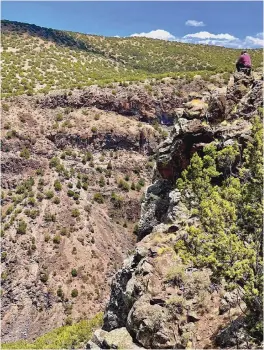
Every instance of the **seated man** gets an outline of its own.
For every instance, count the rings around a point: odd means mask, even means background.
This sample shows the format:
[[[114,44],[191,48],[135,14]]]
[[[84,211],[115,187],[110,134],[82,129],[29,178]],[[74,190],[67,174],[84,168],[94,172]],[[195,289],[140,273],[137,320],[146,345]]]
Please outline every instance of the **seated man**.
[[[236,63],[236,67],[238,72],[242,71],[249,76],[251,73],[251,59],[249,55],[246,50],[243,50],[241,53],[241,55],[237,61]]]

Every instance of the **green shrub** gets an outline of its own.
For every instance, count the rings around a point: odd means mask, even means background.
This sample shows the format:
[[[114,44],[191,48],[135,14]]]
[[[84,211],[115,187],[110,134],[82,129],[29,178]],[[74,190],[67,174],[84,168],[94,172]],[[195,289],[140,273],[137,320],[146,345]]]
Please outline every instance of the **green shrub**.
[[[62,113],[59,113],[57,114],[55,119],[57,120],[55,121],[62,121],[63,120],[63,116]]]
[[[93,198],[96,202],[101,204],[104,203],[104,199],[101,193],[95,193]]]
[[[30,209],[26,209],[25,212],[26,215],[31,218],[34,219],[38,216],[39,216],[39,210],[35,209],[29,210]]]
[[[79,194],[75,192],[73,196],[73,198],[75,201],[79,201],[78,200],[80,196]]]
[[[9,110],[9,105],[5,103],[2,103],[2,107],[3,111],[8,112]]]
[[[122,207],[123,199],[122,197],[118,195],[114,192],[113,192],[111,196],[111,202],[113,202],[115,208],[120,208]]]
[[[13,138],[11,137],[16,137],[17,136],[17,132],[14,130],[10,130],[12,131],[8,131],[6,134],[6,138],[9,139]]]
[[[2,252],[1,255],[1,261],[5,261],[7,256],[7,252]]]
[[[69,197],[73,197],[75,193],[74,191],[70,190],[69,191],[68,189],[67,194]]]
[[[60,165],[60,160],[56,157],[54,157],[51,159],[49,164],[51,168],[56,167]]]
[[[44,239],[45,242],[48,242],[50,239],[50,235],[49,234],[45,234]]]
[[[56,220],[56,214],[51,214],[50,212],[46,212],[44,215],[44,220],[47,222],[55,222]]]
[[[145,184],[145,181],[142,177],[138,182],[138,183],[142,188]]]
[[[55,180],[54,183],[54,187],[56,191],[61,191],[62,187],[61,182],[59,180]]]
[[[129,184],[125,181],[121,179],[120,179],[118,183],[118,187],[127,192],[129,192],[130,188]]]
[[[107,165],[107,169],[110,170],[112,170],[112,164],[110,160]]]
[[[45,195],[46,199],[50,199],[54,197],[54,192],[51,190],[49,190],[45,192]]]
[[[88,188],[88,184],[87,183],[83,183],[82,185],[82,189],[87,190]]]
[[[30,151],[26,148],[25,147],[21,150],[20,155],[20,157],[27,159],[31,158],[30,157]]]
[[[138,182],[136,185],[136,190],[139,192],[141,190],[141,186]]]
[[[8,276],[8,275],[7,271],[3,271],[2,273],[1,271],[1,280],[2,282],[7,280]]]
[[[74,209],[73,209],[71,213],[72,217],[75,217],[76,218],[80,216],[80,211],[76,208]]]
[[[78,296],[78,291],[76,288],[72,290],[71,295],[74,299],[75,298]]]
[[[67,231],[68,232],[66,227],[64,227],[60,230],[60,234],[63,236],[67,235]]]
[[[44,170],[42,169],[37,169],[36,171],[36,175],[38,175],[43,176],[44,174]]]
[[[33,206],[35,206],[36,202],[36,199],[33,197],[29,197],[28,200],[28,205]]]
[[[60,244],[61,238],[59,235],[55,235],[53,239],[53,243],[58,244]]]
[[[40,201],[42,201],[44,199],[44,195],[42,193],[38,192],[36,196],[36,198]]]
[[[65,325],[72,325],[73,321],[71,317],[68,316],[65,321]]]
[[[64,294],[61,286],[60,285],[57,291],[57,296],[62,299],[64,298]]]
[[[137,234],[139,230],[139,227],[137,223],[134,227],[133,232],[135,234]]]
[[[140,173],[140,166],[139,168],[138,166],[134,168],[133,171],[135,174],[139,175]]]
[[[9,215],[13,212],[14,208],[14,205],[10,205],[7,209],[5,214],[8,215]]]
[[[25,221],[24,220],[20,220],[18,223],[17,232],[19,234],[26,234],[27,225]]]
[[[71,270],[71,273],[72,277],[77,277],[78,274],[76,269],[75,268]]]
[[[56,204],[60,204],[60,198],[56,196],[55,198],[54,196],[53,203]]]
[[[99,180],[99,185],[100,187],[104,187],[105,185],[105,180],[103,176],[101,176]]]
[[[88,150],[85,154],[85,157],[87,161],[89,161],[93,160],[93,156],[91,152],[89,151]]]

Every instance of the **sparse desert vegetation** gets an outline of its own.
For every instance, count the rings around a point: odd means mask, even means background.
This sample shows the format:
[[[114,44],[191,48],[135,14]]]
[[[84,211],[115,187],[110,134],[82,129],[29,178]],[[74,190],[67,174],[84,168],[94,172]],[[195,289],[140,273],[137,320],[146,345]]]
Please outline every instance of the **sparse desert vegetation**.
[[[160,79],[170,76],[175,78],[185,76],[191,78],[198,73],[207,79],[216,72],[224,74],[233,72],[235,62],[239,53],[238,50],[214,46],[188,44],[142,38],[114,38],[63,31],[22,23],[3,20],[2,25],[2,63],[3,67],[2,74],[2,97],[6,97],[23,94],[32,95],[38,92],[47,93],[52,90],[61,89],[81,89],[87,86],[95,84],[103,86],[118,82],[125,86],[131,81],[142,81],[153,78]],[[262,53],[260,49],[250,51],[255,67],[259,67],[262,59]],[[146,89],[151,93],[151,85],[147,85]],[[61,118],[59,114],[56,118],[59,122]],[[112,90],[115,95],[116,90]]]

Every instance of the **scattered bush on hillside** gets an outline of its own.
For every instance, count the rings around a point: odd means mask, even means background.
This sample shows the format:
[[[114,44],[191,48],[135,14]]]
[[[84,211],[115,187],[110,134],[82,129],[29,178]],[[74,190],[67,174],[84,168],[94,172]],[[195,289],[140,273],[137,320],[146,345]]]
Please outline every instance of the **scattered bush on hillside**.
[[[24,220],[20,220],[18,223],[17,232],[19,234],[26,234],[27,225],[25,221]]]
[[[76,269],[75,268],[71,270],[71,273],[72,277],[77,277],[78,274]]]
[[[73,289],[71,293],[71,295],[74,299],[75,298],[78,296],[78,290],[77,289]]]
[[[31,158],[30,157],[30,151],[25,147],[21,150],[20,155],[20,157],[27,159]]]
[[[127,192],[129,192],[130,187],[128,183],[125,181],[121,179],[120,179],[118,183],[118,187]]]
[[[61,191],[62,187],[61,182],[57,179],[56,181],[55,179],[54,186],[54,187],[56,191]]]
[[[101,193],[95,193],[93,198],[96,202],[101,204],[104,203],[104,199]]]
[[[115,208],[120,208],[122,207],[123,199],[122,197],[118,195],[114,192],[111,195],[111,201],[114,205]]]
[[[76,208],[72,210],[71,213],[72,217],[75,217],[76,218],[80,216],[80,211]]]

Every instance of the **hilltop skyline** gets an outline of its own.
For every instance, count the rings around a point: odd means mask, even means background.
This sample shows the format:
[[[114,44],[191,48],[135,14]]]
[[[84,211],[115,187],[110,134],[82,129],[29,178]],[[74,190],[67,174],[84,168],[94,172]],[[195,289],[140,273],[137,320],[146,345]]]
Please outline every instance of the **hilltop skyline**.
[[[202,2],[198,1],[188,2],[102,2],[79,2],[51,1],[41,2],[33,1],[29,2],[19,1],[2,1],[2,19],[24,22],[51,28],[107,36],[127,37],[136,36],[143,36],[156,39],[201,44],[217,45],[235,48],[263,48],[263,28],[262,24],[263,3],[258,1],[232,2],[216,2],[212,1]]]

